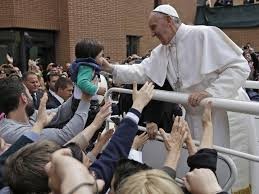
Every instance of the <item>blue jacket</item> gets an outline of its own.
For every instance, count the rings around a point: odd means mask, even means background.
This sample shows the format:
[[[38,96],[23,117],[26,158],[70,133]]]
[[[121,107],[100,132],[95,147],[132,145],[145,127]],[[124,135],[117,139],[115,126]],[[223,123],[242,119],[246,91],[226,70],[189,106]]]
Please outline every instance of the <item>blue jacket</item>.
[[[130,151],[134,138],[138,130],[138,126],[136,122],[126,116],[121,122],[120,124],[113,135],[110,141],[98,160],[97,160],[90,166],[90,170],[94,171],[97,179],[101,179],[104,180],[105,184],[104,188],[102,192],[103,194],[107,191],[110,186],[110,185],[113,175],[115,169],[118,161],[123,158],[128,158],[128,155]],[[130,109],[129,111],[139,117],[141,115],[138,111],[134,109]]]

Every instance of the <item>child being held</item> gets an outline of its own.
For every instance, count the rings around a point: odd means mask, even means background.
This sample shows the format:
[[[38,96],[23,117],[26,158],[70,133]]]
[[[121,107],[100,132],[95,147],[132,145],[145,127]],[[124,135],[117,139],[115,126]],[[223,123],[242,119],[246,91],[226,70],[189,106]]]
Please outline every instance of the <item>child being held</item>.
[[[106,90],[105,88],[99,87],[93,81],[96,77],[97,75],[99,78],[102,62],[103,64],[103,51],[104,49],[103,45],[99,42],[95,40],[89,39],[84,39],[82,40],[76,44],[75,49],[75,53],[76,59],[72,64],[70,68],[71,78],[72,80],[75,84],[75,89],[74,94],[75,98],[81,98],[82,92],[86,93],[92,96],[96,94],[103,95],[105,94]]]

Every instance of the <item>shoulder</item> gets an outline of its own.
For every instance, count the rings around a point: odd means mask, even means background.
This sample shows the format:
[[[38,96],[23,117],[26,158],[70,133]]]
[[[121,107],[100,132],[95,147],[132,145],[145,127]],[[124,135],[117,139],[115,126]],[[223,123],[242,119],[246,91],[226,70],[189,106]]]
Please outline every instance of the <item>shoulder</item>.
[[[93,71],[93,67],[86,65],[80,65],[78,71],[80,72],[78,73],[85,72],[92,72]]]
[[[203,35],[209,35],[207,34],[218,32],[222,32],[218,27],[214,26],[197,25],[196,25],[185,25],[184,28],[184,30],[186,34],[190,34],[190,33],[192,34],[201,35],[205,36]]]
[[[7,133],[16,129],[20,127],[20,124],[17,123],[10,119],[5,118],[1,120],[0,123],[0,133]]]
[[[187,30],[188,28],[188,33],[189,38],[191,38],[195,41],[200,41],[200,43],[206,41],[204,42],[211,41],[220,40],[224,37],[226,36],[222,30],[217,27],[213,26],[208,26],[200,25],[194,26],[188,25]]]
[[[151,53],[152,54],[157,53],[161,51],[161,49],[165,48],[163,47],[166,47],[161,44],[160,44],[154,48]]]

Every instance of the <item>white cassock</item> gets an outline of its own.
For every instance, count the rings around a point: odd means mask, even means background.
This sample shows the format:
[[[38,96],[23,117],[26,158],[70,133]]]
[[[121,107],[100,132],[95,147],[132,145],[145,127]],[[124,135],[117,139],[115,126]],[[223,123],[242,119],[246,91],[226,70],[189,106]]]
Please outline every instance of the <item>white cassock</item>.
[[[250,73],[250,69],[247,62],[242,54],[242,50],[217,27],[199,26],[192,26],[181,24],[175,36],[168,45],[159,45],[152,51],[151,56],[139,64],[127,65],[115,65],[113,72],[114,81],[118,83],[130,83],[134,80],[140,83],[144,83],[149,80],[152,81],[162,87],[166,78],[175,90],[182,92],[189,93],[200,91],[206,91],[214,97],[248,101],[249,99],[242,87]],[[228,112],[222,110],[214,109],[212,113],[214,130],[214,143],[220,146],[229,147],[236,150],[248,153],[255,153],[256,142],[255,129],[251,116],[243,114]],[[201,118],[203,111],[202,107],[193,108],[193,107],[186,105],[186,118],[195,139],[200,139],[202,132]],[[238,168],[239,177],[235,185],[234,190],[239,190],[248,187],[250,180],[250,167],[249,162],[233,157],[234,161]]]

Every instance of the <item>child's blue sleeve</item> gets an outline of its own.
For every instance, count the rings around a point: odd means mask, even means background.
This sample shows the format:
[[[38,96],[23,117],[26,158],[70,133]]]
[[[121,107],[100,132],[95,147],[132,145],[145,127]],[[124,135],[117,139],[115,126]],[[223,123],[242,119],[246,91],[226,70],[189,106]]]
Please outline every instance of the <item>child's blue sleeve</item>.
[[[95,95],[97,93],[98,87],[94,84],[92,83],[93,73],[94,69],[88,66],[80,66],[78,71],[77,80],[77,85],[82,91],[83,92],[87,93],[91,95]]]

